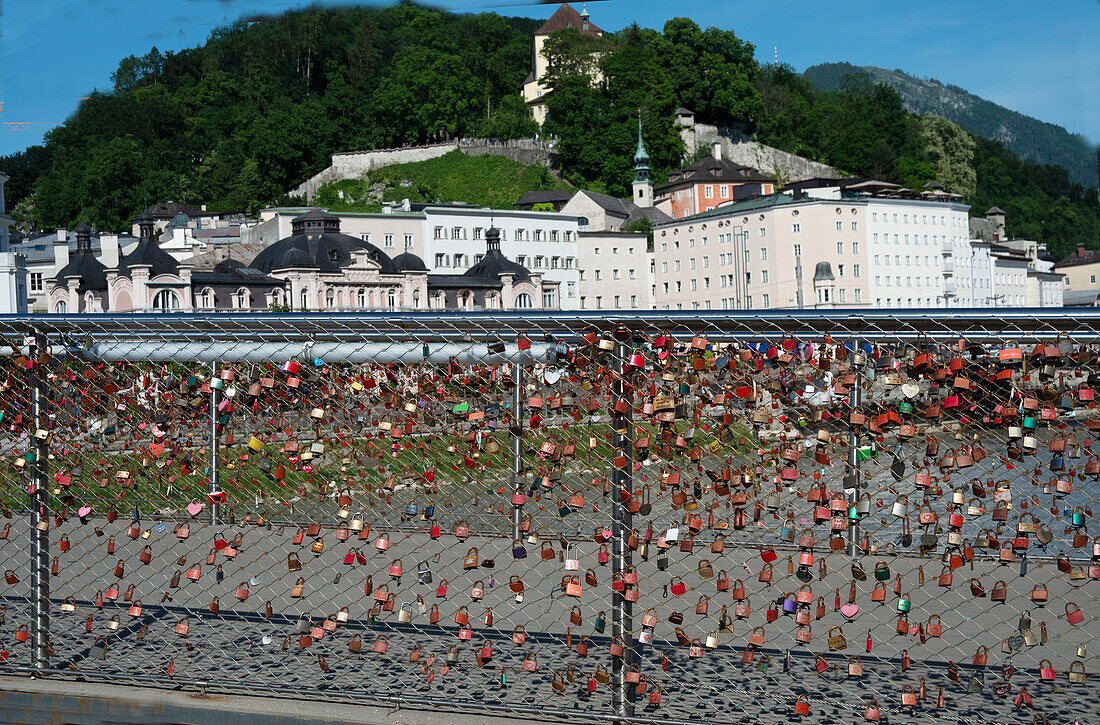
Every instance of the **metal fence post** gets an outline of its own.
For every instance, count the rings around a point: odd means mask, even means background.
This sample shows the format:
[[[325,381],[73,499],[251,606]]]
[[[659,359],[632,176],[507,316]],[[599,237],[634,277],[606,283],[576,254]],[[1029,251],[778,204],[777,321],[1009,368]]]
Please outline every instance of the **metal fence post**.
[[[852,516],[852,507],[857,507],[860,499],[860,470],[859,451],[860,437],[858,432],[853,426],[849,433],[848,475],[852,476],[854,485],[849,489],[848,496],[849,513],[848,518],[848,531],[849,539],[847,552],[849,556],[854,557],[858,556],[860,549],[858,541],[861,534],[861,528],[858,516]],[[852,359],[856,379],[849,392],[849,400],[850,408],[854,410],[861,405],[862,367],[862,352],[860,348],[860,342],[857,338],[852,341],[853,348]]]
[[[210,449],[209,474],[207,488],[207,494],[214,494],[220,491],[218,480],[218,455],[219,447],[218,424],[217,391],[215,384],[217,363],[213,361],[210,364]],[[211,503],[210,508],[211,525],[218,525],[220,517],[220,503]]]
[[[620,379],[613,384],[611,400],[614,435],[614,457],[620,460],[614,464],[611,508],[613,517],[612,562],[612,576],[623,575],[632,562],[631,551],[625,542],[632,529],[632,516],[626,500],[631,493],[634,455],[632,422],[633,390],[628,381],[629,371],[628,357],[631,353],[632,332],[621,327],[615,334],[613,370],[620,374]],[[633,606],[625,597],[625,592],[613,592],[612,634],[620,637],[624,647],[623,657],[612,659],[612,701],[616,716],[624,718],[634,716],[632,689],[625,679],[625,674],[632,662],[633,642]],[[627,412],[617,417],[613,410],[618,399],[627,402]]]
[[[33,449],[35,456],[32,472],[33,497],[31,503],[32,546],[31,581],[33,604],[32,651],[32,667],[35,672],[42,672],[48,667],[50,618],[49,503],[48,499],[49,491],[48,465],[49,443],[47,437],[39,435],[38,431],[49,431],[46,383],[43,368],[47,362],[48,348],[46,337],[38,332],[34,332],[33,362],[30,368],[32,418],[35,424]]]
[[[512,405],[513,409],[512,448],[512,471],[513,479],[512,488],[513,494],[521,493],[523,488],[522,469],[522,409],[523,365],[518,362],[513,364],[513,387]],[[513,540],[520,538],[520,529],[522,514],[522,506],[512,505],[512,536]]]

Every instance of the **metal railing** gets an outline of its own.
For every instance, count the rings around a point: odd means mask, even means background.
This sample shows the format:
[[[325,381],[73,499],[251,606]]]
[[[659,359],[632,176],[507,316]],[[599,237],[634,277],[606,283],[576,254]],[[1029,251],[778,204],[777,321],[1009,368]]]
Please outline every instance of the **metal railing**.
[[[1070,722],[1094,711],[1100,537],[1093,522],[1100,458],[1094,451],[1100,316],[1081,310],[955,310],[933,315],[839,310],[742,314],[655,313],[305,314],[0,317],[2,359],[0,549],[7,563],[0,626],[0,671],[142,684],[639,722],[824,720]]]

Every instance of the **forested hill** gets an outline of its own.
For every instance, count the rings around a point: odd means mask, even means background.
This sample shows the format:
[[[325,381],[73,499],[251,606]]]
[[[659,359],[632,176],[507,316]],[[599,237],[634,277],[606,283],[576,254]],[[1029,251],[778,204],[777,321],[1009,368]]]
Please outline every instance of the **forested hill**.
[[[285,192],[325,167],[334,152],[418,144],[456,136],[527,137],[537,131],[519,92],[531,65],[532,34],[542,21],[484,13],[464,16],[402,2],[390,7],[312,8],[292,11],[263,22],[240,23],[214,31],[203,46],[165,55],[157,51],[121,60],[109,90],[91,93],[71,119],[49,132],[44,145],[0,159],[0,171],[8,174],[7,207],[22,228],[66,227],[82,216],[98,229],[119,230],[148,202],[163,200],[248,212],[285,200]],[[594,38],[564,29],[547,42],[549,119],[542,133],[556,136],[562,176],[573,185],[620,196],[629,195],[639,116],[656,183],[683,162],[684,147],[673,114],[680,105],[695,111],[697,121],[746,129],[759,141],[857,175],[873,177],[917,188],[933,178],[964,197],[978,215],[994,204],[1008,211],[1008,234],[1048,242],[1054,256],[1100,241],[1100,208],[1096,190],[1071,181],[1064,167],[1022,160],[997,142],[975,137],[945,117],[908,113],[897,91],[866,78],[845,81],[839,91],[821,91],[789,67],[758,64],[754,47],[729,29],[703,28],[689,18],[672,18],[659,30],[632,26]],[[435,194],[451,187],[423,181]],[[588,71],[598,71],[602,82],[590,84]]]
[[[0,168],[13,178],[8,187],[9,210],[43,228],[70,223],[82,214],[97,227],[117,229],[148,200],[170,199],[190,203],[207,202],[213,210],[251,210],[270,202],[326,166],[335,151],[401,146],[463,135],[508,136],[534,134],[534,125],[518,93],[531,64],[531,35],[542,21],[503,17],[494,13],[458,15],[404,3],[384,8],[307,9],[285,13],[274,20],[217,29],[203,46],[165,55],[154,49],[146,56],[122,59],[111,90],[92,93],[70,120],[48,134],[45,145],[0,160]],[[33,208],[14,208],[33,190]]]
[[[974,135],[999,142],[1022,158],[1046,164],[1056,164],[1068,170],[1071,181],[1094,187],[1098,182],[1095,150],[1082,135],[1069,133],[1065,128],[1024,115],[977,96],[961,88],[932,79],[921,79],[898,70],[889,70],[872,66],[855,66],[848,63],[827,63],[808,67],[803,75],[819,90],[834,91],[841,89],[843,77],[850,75],[865,75],[874,82],[887,84],[899,93],[907,110],[916,114],[933,113],[950,119]]]

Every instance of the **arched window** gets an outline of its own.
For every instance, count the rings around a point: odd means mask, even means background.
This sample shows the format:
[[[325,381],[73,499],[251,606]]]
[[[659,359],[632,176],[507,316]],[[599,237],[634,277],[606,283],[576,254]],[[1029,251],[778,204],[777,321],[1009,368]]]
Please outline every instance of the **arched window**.
[[[523,293],[516,296],[515,301],[515,307],[518,309],[527,309],[532,308],[533,305],[531,295]]]
[[[301,310],[309,310],[309,302],[308,291],[303,289],[300,294]]]
[[[200,297],[199,304],[202,308],[211,309],[215,307],[215,297],[212,288],[205,288],[202,292]]]
[[[59,301],[55,306],[55,313],[60,314],[67,314],[67,303],[63,301]]]
[[[360,288],[357,293],[357,307],[362,309],[366,307],[366,293],[364,289]]]
[[[325,297],[326,307],[332,309],[335,305],[335,294],[334,290],[330,288],[326,290]]]
[[[170,290],[162,290],[155,295],[153,302],[153,309],[160,311],[171,311],[178,310],[180,306],[180,302],[176,293]]]
[[[250,307],[249,292],[244,288],[240,288],[236,293],[236,306],[240,309],[246,309]]]
[[[388,293],[388,307],[392,308],[396,307],[396,293],[394,289],[390,289]]]

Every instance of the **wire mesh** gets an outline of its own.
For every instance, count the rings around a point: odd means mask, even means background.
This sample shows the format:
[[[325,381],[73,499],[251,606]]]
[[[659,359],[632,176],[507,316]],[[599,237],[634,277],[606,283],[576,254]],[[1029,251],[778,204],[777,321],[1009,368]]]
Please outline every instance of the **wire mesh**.
[[[1100,428],[1095,406],[1100,338],[1082,315],[848,316],[840,313],[760,316],[312,316],[41,318],[0,321],[5,342],[3,554],[7,563],[0,668],[93,679],[390,700],[645,721],[775,722],[791,718],[1028,722],[1086,717],[1098,704],[1091,685],[1100,548],[1092,520],[1100,458],[1091,446]],[[49,622],[40,625],[49,656],[35,662],[33,471],[46,474]],[[45,415],[35,421],[31,392],[44,380]]]

